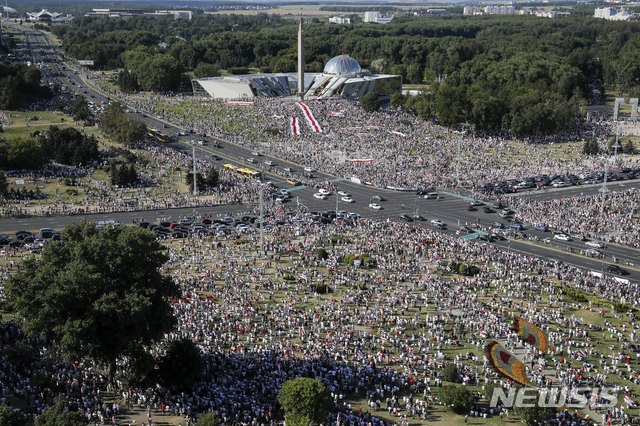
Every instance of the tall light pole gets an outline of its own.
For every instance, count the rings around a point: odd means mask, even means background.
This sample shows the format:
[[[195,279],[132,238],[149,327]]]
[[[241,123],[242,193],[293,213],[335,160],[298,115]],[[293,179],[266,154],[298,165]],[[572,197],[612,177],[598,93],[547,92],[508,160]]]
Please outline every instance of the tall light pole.
[[[263,197],[264,183],[260,183],[260,189],[259,193],[260,199],[260,246],[261,254],[265,253],[264,252],[264,204]]]
[[[196,196],[198,195],[197,182],[196,158],[195,151],[195,145],[192,146],[193,166],[193,195]]]

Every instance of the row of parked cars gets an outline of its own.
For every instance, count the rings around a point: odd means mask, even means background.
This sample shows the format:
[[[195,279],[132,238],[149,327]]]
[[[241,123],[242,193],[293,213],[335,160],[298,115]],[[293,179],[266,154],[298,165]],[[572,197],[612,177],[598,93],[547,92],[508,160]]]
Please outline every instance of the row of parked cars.
[[[44,247],[47,244],[52,241],[59,241],[61,238],[61,233],[51,228],[43,228],[38,232],[23,231],[25,230],[18,231],[13,235],[0,234],[0,246],[7,247],[14,249],[21,248],[32,249],[36,249]]]
[[[598,184],[604,182],[604,172],[584,172],[577,174],[559,174],[551,176],[546,174],[520,179],[513,179],[500,181],[493,183],[486,183],[480,186],[481,189],[490,193],[512,193],[546,187],[560,188],[578,185]],[[640,166],[635,167],[627,167],[618,172],[607,172],[607,181],[611,182],[616,181],[634,179],[640,178]]]

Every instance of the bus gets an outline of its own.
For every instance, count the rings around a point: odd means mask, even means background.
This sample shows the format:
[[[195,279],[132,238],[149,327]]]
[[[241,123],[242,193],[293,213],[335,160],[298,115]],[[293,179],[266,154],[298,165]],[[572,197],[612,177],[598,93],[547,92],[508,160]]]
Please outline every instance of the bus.
[[[152,128],[148,129],[148,136],[153,139],[157,140],[159,142],[164,143],[171,142],[172,140],[171,136],[158,130],[159,129]]]
[[[240,168],[236,171],[242,175],[256,179],[260,177],[261,177],[261,173],[257,171],[247,168]]]
[[[238,169],[238,167],[234,165],[227,163],[228,164],[224,164],[223,167],[228,170],[237,171]]]

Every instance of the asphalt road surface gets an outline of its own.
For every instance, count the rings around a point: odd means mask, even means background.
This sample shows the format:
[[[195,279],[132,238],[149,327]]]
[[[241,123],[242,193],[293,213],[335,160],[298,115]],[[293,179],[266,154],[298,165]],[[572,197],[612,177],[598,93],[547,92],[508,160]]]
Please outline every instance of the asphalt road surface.
[[[352,196],[353,203],[344,202],[334,193],[325,200],[313,198],[317,188],[304,186],[292,188],[293,197],[289,204],[301,204],[310,211],[341,210],[358,213],[363,217],[381,220],[399,220],[399,214],[420,215],[426,220],[413,222],[417,226],[431,226],[431,220],[438,219],[448,224],[447,233],[454,233],[461,225],[486,226],[495,221],[509,225],[495,213],[485,214],[481,207],[476,211],[468,211],[470,198],[446,191],[440,191],[441,199],[428,200],[413,193],[385,190],[359,184],[314,170],[315,180],[320,185],[328,181]],[[640,282],[640,250],[610,244],[604,251],[605,259],[595,259],[578,254],[588,248],[582,241],[561,241],[553,239],[550,232],[545,233],[527,228],[526,234],[537,237],[538,241],[512,239],[490,243],[477,241],[481,244],[493,244],[527,255],[557,260],[597,272],[601,271],[616,258],[621,266],[631,273],[623,278]],[[291,187],[285,180],[301,175],[305,165],[291,163],[269,155],[268,150],[263,147],[248,149],[225,141],[207,137],[208,144],[202,145],[190,143],[204,138],[188,133],[169,145],[190,155],[192,147],[196,147],[196,155],[214,162],[220,166],[229,163],[262,171],[265,178],[280,188]],[[46,227],[60,229],[70,223],[86,220],[92,221],[110,219],[119,220],[123,223],[132,223],[134,219],[156,220],[160,218],[211,214],[215,216],[249,211],[255,206],[217,206],[217,207],[177,209],[78,216],[15,218],[0,219],[0,232],[8,233],[23,229],[36,230]],[[37,31],[26,30],[33,61],[45,63],[54,75],[50,77],[56,83],[97,102],[107,102],[109,98],[99,92],[69,65],[65,65],[43,35]],[[601,185],[587,185],[558,189],[550,189],[510,195],[544,200],[579,194],[593,194],[600,190]],[[173,135],[180,131],[188,131],[165,121],[149,116],[147,112],[132,112],[150,128],[156,128]],[[640,186],[640,180],[607,183],[608,190],[617,190]],[[381,211],[368,208],[374,196],[382,196],[386,201],[376,202],[382,206]],[[254,158],[256,163],[249,162],[248,158]],[[265,161],[271,161],[274,165],[268,166]],[[262,155],[253,155],[256,150]],[[541,241],[550,238],[549,243]]]

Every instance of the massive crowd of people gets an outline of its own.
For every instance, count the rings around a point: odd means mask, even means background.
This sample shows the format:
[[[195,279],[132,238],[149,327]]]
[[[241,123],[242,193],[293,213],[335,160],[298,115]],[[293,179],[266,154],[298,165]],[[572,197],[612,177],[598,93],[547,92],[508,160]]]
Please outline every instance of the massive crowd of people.
[[[512,207],[517,210],[520,218],[534,226],[545,225],[572,235],[581,234],[591,239],[615,243],[636,248],[640,248],[640,190],[636,188],[619,191],[611,191],[603,194],[571,196],[542,201],[535,200],[525,197],[512,197],[509,201]]]
[[[638,284],[594,277],[569,265],[555,264],[402,223],[359,220],[343,225],[322,225],[299,213],[290,214],[280,208],[270,220],[264,252],[260,254],[257,234],[243,234],[248,244],[237,244],[237,237],[196,236],[170,244],[169,261],[164,267],[180,287],[181,297],[172,300],[179,323],[168,339],[190,338],[198,344],[206,362],[206,375],[191,393],[173,394],[161,387],[119,389],[125,401],[157,413],[164,409],[188,417],[211,410],[216,411],[225,424],[271,424],[282,417],[275,398],[283,381],[301,376],[321,379],[334,399],[342,424],[401,424],[426,418],[439,403],[438,392],[445,364],[456,363],[460,382],[472,386],[509,385],[495,374],[483,356],[483,346],[491,339],[500,339],[512,352],[523,354],[529,376],[538,384],[576,386],[617,384],[632,401],[639,402],[633,389],[639,385],[640,353],[638,325],[626,311],[615,312],[611,304],[625,300],[628,309],[639,307]],[[73,405],[86,413],[88,418],[108,418],[114,408],[103,404],[97,391],[105,382],[88,363],[71,366],[42,361],[42,372],[58,377],[59,389],[70,392]],[[40,411],[49,399],[38,395],[44,390],[29,383],[23,372],[6,359],[0,399],[5,402],[21,391],[29,412]],[[510,327],[512,315],[520,314],[549,333],[550,348],[545,368],[539,368],[540,357],[519,339]],[[472,277],[448,276],[447,263],[455,259],[480,266],[480,274]],[[339,263],[348,254],[365,254],[375,259],[375,268],[358,268]],[[475,416],[507,415],[510,410],[489,407],[478,400],[468,414]],[[630,424],[637,411],[624,404],[607,413],[624,424]],[[598,296],[598,301],[576,303],[562,293],[566,287]],[[4,339],[13,339],[19,332],[13,324],[4,324]],[[559,418],[568,416],[579,425],[585,420],[561,411],[556,424],[566,424]],[[601,316],[604,326],[597,330],[587,316]],[[356,400],[368,401],[361,411],[351,411]],[[323,260],[317,256],[318,247],[325,247],[329,256]],[[331,293],[317,294],[321,285],[329,286]],[[592,417],[608,414],[593,407]]]

